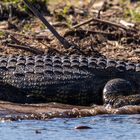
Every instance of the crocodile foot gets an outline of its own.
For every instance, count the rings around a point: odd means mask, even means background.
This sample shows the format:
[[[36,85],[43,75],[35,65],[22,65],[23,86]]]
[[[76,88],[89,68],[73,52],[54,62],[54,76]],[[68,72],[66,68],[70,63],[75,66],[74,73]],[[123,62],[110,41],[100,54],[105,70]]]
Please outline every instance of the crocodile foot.
[[[140,103],[140,94],[136,94],[134,85],[131,82],[124,79],[116,78],[117,79],[113,79],[107,82],[103,90],[103,95],[104,105],[108,107],[111,107],[116,108],[121,107],[127,105],[139,105]]]

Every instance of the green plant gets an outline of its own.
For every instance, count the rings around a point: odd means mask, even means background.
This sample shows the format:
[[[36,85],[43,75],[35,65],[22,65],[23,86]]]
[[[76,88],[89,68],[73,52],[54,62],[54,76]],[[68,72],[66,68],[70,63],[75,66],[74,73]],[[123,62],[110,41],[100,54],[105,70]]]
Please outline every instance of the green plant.
[[[137,22],[140,22],[140,9],[138,8],[134,8],[130,7],[132,8],[127,8],[124,13],[125,13],[125,17],[128,17],[126,18],[130,17],[133,18],[131,19]]]
[[[23,4],[23,0],[2,0],[3,3],[12,3],[17,5],[20,10],[28,12],[29,11],[26,5]],[[49,1],[50,0],[30,0],[28,1],[32,4],[37,4],[41,6],[41,7],[44,6],[44,8],[46,4],[47,5]]]
[[[65,20],[68,27],[71,27],[72,26],[72,22],[68,14],[68,10],[69,10],[71,5],[68,3],[67,3],[65,7],[59,11],[55,13],[57,14],[56,15],[60,17]]]
[[[2,31],[0,31],[0,37],[4,36],[5,33]]]

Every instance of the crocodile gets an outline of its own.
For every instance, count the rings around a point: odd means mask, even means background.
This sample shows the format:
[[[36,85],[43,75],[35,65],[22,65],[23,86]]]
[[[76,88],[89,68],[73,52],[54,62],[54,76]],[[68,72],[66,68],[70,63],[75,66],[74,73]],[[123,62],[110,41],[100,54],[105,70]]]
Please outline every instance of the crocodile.
[[[13,102],[16,103],[41,103],[56,102],[74,105],[78,105],[89,106],[95,104],[100,105],[104,105],[112,107],[118,107],[126,105],[139,105],[140,101],[140,93],[139,95],[140,87],[140,64],[128,61],[114,60],[104,58],[100,57],[98,58],[92,57],[87,57],[80,55],[74,55],[66,56],[54,55],[52,56],[48,54],[44,55],[35,55],[31,56],[13,55],[0,55],[0,100]]]

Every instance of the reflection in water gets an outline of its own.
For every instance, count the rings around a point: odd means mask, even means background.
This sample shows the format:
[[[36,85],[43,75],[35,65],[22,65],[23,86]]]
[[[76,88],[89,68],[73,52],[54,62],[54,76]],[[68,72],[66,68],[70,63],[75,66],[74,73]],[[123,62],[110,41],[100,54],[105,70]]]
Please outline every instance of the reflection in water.
[[[25,140],[25,139],[32,140],[43,140],[45,139],[56,140],[56,138],[60,140],[90,140],[96,139],[105,140],[105,139],[110,140],[118,140],[116,139],[123,140],[132,139],[139,140],[140,138],[140,134],[139,136],[140,130],[140,115],[134,114],[136,115],[113,115],[109,114],[111,115],[99,115],[91,117],[75,118],[57,118],[51,119],[44,121],[30,120],[19,121],[0,123],[0,137],[6,140],[8,139],[13,140],[18,140],[16,139]],[[85,125],[90,127],[93,129],[86,129],[80,130],[74,129],[76,128],[74,127],[78,125]]]

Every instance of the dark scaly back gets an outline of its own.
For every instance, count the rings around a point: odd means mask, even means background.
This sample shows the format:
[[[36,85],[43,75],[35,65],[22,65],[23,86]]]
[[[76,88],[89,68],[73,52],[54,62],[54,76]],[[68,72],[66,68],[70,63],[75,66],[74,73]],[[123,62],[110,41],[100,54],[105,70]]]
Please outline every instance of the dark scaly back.
[[[27,79],[37,80],[39,77],[45,79],[46,82],[53,83],[58,80],[59,82],[62,81],[66,81],[64,82],[74,79],[86,78],[94,76],[99,76],[99,75],[104,77],[106,76],[112,78],[117,76],[118,77],[132,77],[135,79],[139,76],[140,70],[140,64],[136,64],[131,62],[120,61],[116,61],[107,59],[90,57],[85,57],[80,55],[62,56],[56,56],[58,55],[52,56],[48,55],[40,56],[39,55],[35,56],[15,56],[9,55],[11,56],[1,56],[0,59],[0,73],[1,77],[6,77],[10,78],[15,77],[19,77],[18,79],[22,78],[26,79],[27,82],[29,80]]]
[[[2,89],[7,89],[3,87],[10,87],[8,96],[10,95],[11,91],[11,86],[14,87],[13,92],[18,91],[18,89],[20,93],[24,92],[24,95],[26,95],[25,99],[28,103],[26,96],[37,93],[36,94],[41,97],[47,101],[58,101],[66,103],[88,104],[92,102],[92,95],[95,101],[95,102],[99,103],[102,97],[99,93],[107,81],[113,78],[123,78],[136,80],[139,75],[140,65],[134,63],[122,61],[116,61],[107,59],[90,57],[85,57],[80,55],[62,56],[55,55],[55,56],[46,55],[40,56],[41,55],[31,56],[15,56],[9,55],[11,56],[0,56],[0,78]],[[8,98],[12,98],[14,94],[13,94]],[[38,100],[42,101],[39,97]],[[24,99],[23,95],[21,99]],[[28,98],[31,101],[32,103],[32,100]],[[12,100],[16,100],[15,98]]]

